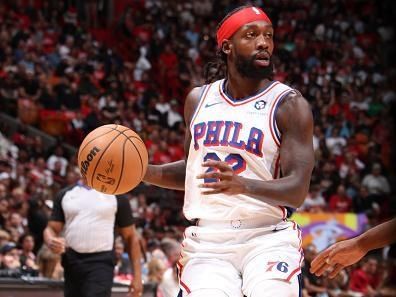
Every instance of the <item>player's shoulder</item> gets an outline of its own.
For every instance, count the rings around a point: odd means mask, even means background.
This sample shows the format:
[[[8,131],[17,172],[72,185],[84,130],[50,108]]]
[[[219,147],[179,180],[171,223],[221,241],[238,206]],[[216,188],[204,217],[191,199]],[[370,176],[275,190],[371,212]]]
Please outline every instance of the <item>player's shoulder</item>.
[[[297,127],[300,124],[307,127],[312,125],[313,121],[312,109],[309,103],[300,92],[299,90],[292,88],[289,93],[288,91],[280,103],[276,115],[276,120],[278,125],[282,130],[288,126],[293,126]]]
[[[187,96],[186,101],[189,100],[193,101],[195,100],[199,100],[202,96],[205,91],[206,90],[212,87],[221,83],[225,79],[220,79],[215,81],[214,81],[207,84],[204,84],[200,86],[193,87],[190,91]]]
[[[309,106],[308,102],[299,90],[294,88],[294,87],[284,83],[277,81],[275,81],[277,89],[283,93],[285,94],[284,97],[279,103],[280,107],[283,105],[294,105],[296,104],[305,106]]]

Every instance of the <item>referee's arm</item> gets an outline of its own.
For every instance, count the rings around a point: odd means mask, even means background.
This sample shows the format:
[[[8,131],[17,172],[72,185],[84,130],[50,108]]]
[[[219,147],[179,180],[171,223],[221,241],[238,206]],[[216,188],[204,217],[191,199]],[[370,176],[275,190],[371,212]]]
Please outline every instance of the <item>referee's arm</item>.
[[[140,246],[139,236],[133,223],[132,212],[128,199],[124,196],[117,196],[117,204],[116,224],[118,228],[118,231],[124,240],[129,257],[130,262],[134,272],[133,279],[130,286],[133,296],[140,296],[143,292],[142,278],[141,271],[141,260],[142,258]]]
[[[59,254],[63,253],[65,250],[65,242],[64,238],[59,237],[59,236],[63,229],[65,221],[65,218],[61,203],[62,203],[62,199],[66,191],[60,191],[53,201],[53,207],[51,216],[47,226],[43,232],[44,240],[45,242],[52,252]]]

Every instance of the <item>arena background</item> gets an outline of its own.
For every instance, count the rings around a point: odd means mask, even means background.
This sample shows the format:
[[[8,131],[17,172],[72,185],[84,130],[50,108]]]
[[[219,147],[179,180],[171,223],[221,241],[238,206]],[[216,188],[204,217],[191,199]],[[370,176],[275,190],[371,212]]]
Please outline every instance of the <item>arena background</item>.
[[[230,10],[242,4],[250,3],[263,7],[272,20],[275,28],[275,79],[288,84],[299,90],[310,103],[315,120],[314,139],[316,161],[309,197],[293,217],[302,226],[307,267],[314,254],[338,240],[355,236],[395,215],[396,208],[394,192],[395,184],[391,137],[394,133],[395,71],[395,1],[344,0],[222,1],[101,0],[95,1],[1,0],[0,8],[0,248],[14,242],[20,247],[20,266],[10,272],[0,255],[0,296],[57,296],[61,296],[62,276],[59,259],[42,246],[42,233],[51,210],[53,197],[77,172],[75,152],[85,135],[98,126],[109,123],[118,123],[130,127],[139,133],[147,145],[152,165],[183,159],[184,155],[182,144],[185,127],[182,119],[185,94],[193,87],[203,84],[203,66],[215,57],[215,30],[217,22]],[[147,296],[156,296],[156,287],[161,288],[162,268],[156,259],[169,238],[179,241],[187,223],[181,212],[183,194],[142,184],[128,194],[142,241],[145,257],[142,264]],[[379,296],[396,296],[396,245],[371,253],[359,263],[347,269],[334,281],[324,278],[317,278],[304,269],[305,296],[371,296],[350,286],[359,275],[353,271],[363,271]],[[123,285],[134,276],[129,266],[121,272],[116,266],[114,296],[126,296]],[[32,234],[34,246],[25,242],[26,234]],[[119,263],[125,262],[126,253],[120,253]],[[364,263],[368,258],[373,259],[369,268]]]

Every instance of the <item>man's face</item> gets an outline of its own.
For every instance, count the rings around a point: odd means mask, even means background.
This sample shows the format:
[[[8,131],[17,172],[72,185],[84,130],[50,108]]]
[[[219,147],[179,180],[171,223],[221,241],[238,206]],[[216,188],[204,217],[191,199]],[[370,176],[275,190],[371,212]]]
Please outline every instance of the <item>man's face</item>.
[[[250,23],[243,26],[236,32],[232,38],[232,49],[230,59],[234,63],[237,70],[243,77],[255,79],[260,79],[271,78],[273,73],[273,65],[271,59],[274,46],[273,41],[273,29],[271,24],[263,21],[256,21],[251,23]]]
[[[365,265],[365,269],[367,273],[371,274],[375,274],[377,269],[378,262],[374,259],[370,259],[370,261],[369,259]]]

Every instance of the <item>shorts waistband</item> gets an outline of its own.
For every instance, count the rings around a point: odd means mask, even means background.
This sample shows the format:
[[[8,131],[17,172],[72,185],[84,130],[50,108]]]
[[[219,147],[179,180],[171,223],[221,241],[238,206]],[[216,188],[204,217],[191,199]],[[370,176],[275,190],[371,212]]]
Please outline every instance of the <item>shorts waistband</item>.
[[[285,222],[284,220],[276,218],[260,217],[259,218],[247,219],[222,220],[214,220],[200,219],[196,220],[196,226],[203,227],[212,227],[228,229],[245,229],[265,227],[274,227],[279,224]]]

